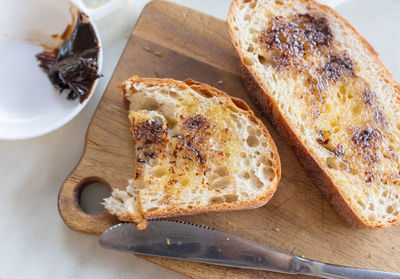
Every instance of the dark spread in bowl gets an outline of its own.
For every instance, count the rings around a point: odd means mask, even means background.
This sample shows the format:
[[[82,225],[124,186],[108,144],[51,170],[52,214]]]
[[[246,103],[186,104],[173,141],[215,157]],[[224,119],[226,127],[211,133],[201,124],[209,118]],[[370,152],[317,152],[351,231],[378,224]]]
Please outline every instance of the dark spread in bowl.
[[[58,48],[51,50],[46,50],[36,55],[40,63],[39,66],[45,71],[53,85],[61,92],[66,89],[70,90],[67,98],[73,100],[79,97],[81,103],[88,97],[91,92],[92,87],[96,79],[102,76],[98,69],[99,42],[93,27],[88,20],[85,14],[79,12],[74,29],[68,38],[64,38],[65,40]],[[63,35],[63,38],[68,33],[68,29],[72,27],[69,25]]]

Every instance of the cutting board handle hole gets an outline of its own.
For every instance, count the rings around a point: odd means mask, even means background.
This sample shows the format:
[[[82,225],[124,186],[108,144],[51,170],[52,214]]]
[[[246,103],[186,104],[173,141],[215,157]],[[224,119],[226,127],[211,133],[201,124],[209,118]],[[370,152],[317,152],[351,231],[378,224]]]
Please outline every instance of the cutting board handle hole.
[[[102,203],[105,198],[109,197],[111,192],[111,188],[107,184],[102,181],[98,181],[95,177],[91,179],[86,179],[78,186],[76,199],[82,211],[88,214],[93,215],[97,215],[101,213],[105,210]]]

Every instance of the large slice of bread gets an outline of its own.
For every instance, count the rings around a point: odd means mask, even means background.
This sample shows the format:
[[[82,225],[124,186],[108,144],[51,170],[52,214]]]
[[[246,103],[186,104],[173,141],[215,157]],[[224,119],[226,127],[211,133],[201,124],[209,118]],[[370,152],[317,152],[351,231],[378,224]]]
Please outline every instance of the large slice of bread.
[[[280,176],[280,160],[275,146],[266,128],[243,101],[232,97],[210,86],[190,80],[182,82],[169,79],[150,79],[134,76],[123,83],[123,95],[130,103],[129,118],[132,124],[133,140],[136,150],[136,173],[126,190],[114,190],[111,197],[105,200],[105,206],[112,214],[116,214],[120,220],[137,222],[140,229],[145,229],[147,219],[199,213],[203,212],[255,208],[263,205],[274,195]]]
[[[307,171],[343,218],[351,224],[372,227],[385,227],[400,223],[400,103],[399,86],[379,59],[373,48],[349,23],[333,10],[310,0],[234,0],[231,6],[227,21],[232,40],[243,65],[244,80],[248,88],[249,93],[270,118],[285,139],[294,147],[299,159]]]

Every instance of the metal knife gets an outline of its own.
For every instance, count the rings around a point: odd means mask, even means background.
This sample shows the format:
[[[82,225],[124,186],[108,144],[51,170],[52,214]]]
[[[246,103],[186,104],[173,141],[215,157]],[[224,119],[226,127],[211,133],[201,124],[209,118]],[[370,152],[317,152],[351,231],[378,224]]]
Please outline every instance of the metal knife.
[[[289,274],[300,274],[327,278],[394,279],[400,279],[400,274],[334,265],[309,260],[278,251],[251,241],[204,226],[170,220],[154,220],[149,222],[148,228],[144,231],[138,231],[133,223],[121,223],[110,228],[100,236],[99,242],[102,247],[139,254],[158,256],[225,266],[241,268],[264,270]]]

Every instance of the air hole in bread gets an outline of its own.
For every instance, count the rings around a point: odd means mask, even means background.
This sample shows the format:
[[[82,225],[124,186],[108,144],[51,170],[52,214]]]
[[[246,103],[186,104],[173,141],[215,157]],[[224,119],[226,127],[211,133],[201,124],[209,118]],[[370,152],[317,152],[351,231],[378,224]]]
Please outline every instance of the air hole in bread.
[[[386,208],[386,211],[388,214],[392,214],[394,210],[393,207],[394,206],[389,206]]]
[[[251,135],[255,133],[255,131],[254,127],[250,126],[247,126],[246,129],[249,135]]]
[[[217,168],[216,171],[217,174],[222,177],[222,176],[226,176],[229,175],[229,171],[227,167],[225,166],[221,166]]]
[[[329,168],[337,170],[338,169],[337,160],[335,157],[327,157],[326,159],[326,163]]]
[[[350,173],[354,175],[360,174],[358,173],[360,172],[356,169],[355,168],[351,169]]]
[[[249,31],[250,34],[258,34],[259,32],[260,31],[253,28],[250,28]]]
[[[248,14],[247,13],[244,17],[245,22],[246,21],[249,21],[250,19],[250,15]]]
[[[231,177],[227,176],[225,176],[217,178],[213,181],[212,182],[209,187],[211,189],[222,189],[228,186],[232,183]]]
[[[253,0],[243,0],[243,4],[244,2],[245,4],[251,2]]]
[[[372,204],[369,204],[369,208],[368,209],[372,211],[373,211],[375,207],[374,204],[370,203]]]
[[[259,40],[258,36],[254,36],[252,39],[253,43],[258,43],[259,41]]]
[[[215,204],[219,204],[224,202],[225,201],[223,197],[221,196],[213,196],[215,197],[211,197],[209,201],[209,202],[211,205]]]
[[[250,175],[249,172],[246,171],[241,173],[241,177],[242,177],[247,180],[248,179],[250,179]]]
[[[239,112],[237,106],[234,106],[230,104],[227,104],[227,108],[233,112],[234,113],[238,113]]]
[[[241,158],[246,158],[247,156],[248,155],[244,152],[241,152],[240,154]]]
[[[263,140],[262,145],[263,147],[267,147],[268,145],[268,143],[264,141]]]
[[[254,50],[253,46],[251,45],[249,45],[247,49],[248,52],[253,52]]]
[[[357,203],[363,208],[365,208],[365,203],[361,200],[357,200]]]
[[[270,166],[270,161],[267,156],[260,156],[259,159],[258,159],[261,164],[268,166]]]
[[[258,190],[262,188],[263,186],[263,184],[261,180],[257,177],[253,171],[250,173],[250,177],[251,183],[253,186],[254,187]]]
[[[266,178],[270,178],[274,177],[274,170],[272,168],[268,167],[264,167],[263,169],[264,177]]]
[[[238,200],[238,195],[236,194],[227,194],[223,196],[225,200],[225,202],[230,203],[232,203]]]
[[[259,141],[257,137],[253,135],[249,135],[246,141],[249,146],[251,147],[255,147],[259,145]]]
[[[206,98],[212,98],[213,96],[213,94],[209,91],[203,88],[200,89],[195,86],[193,86],[192,89],[199,93],[201,95]]]
[[[240,192],[240,196],[247,197],[249,196],[248,193],[244,192]]]
[[[158,167],[160,168],[155,168],[152,173],[152,175],[158,178],[159,178],[167,174],[168,173],[168,169],[165,167]]]
[[[260,63],[261,64],[265,66],[272,65],[274,62],[272,58],[273,57],[268,56],[258,55],[258,60]]]
[[[140,103],[136,105],[131,103],[131,109],[140,110],[156,110],[160,107],[160,103],[156,102],[158,101],[153,99],[155,98],[151,98],[147,97],[148,98],[143,98],[143,99]]]
[[[244,64],[246,64],[248,66],[253,66],[254,64],[254,63],[253,59],[247,56],[244,56],[243,59]]]
[[[188,205],[187,208],[189,209],[193,209],[193,206],[192,205]]]
[[[150,212],[151,212],[155,211],[159,209],[159,207],[154,207],[147,209],[148,214]]]
[[[245,111],[249,111],[250,110],[246,103],[240,99],[236,98],[233,98],[231,99],[233,103],[234,103],[236,107],[241,109]],[[252,120],[252,115],[249,116],[250,120]]]

